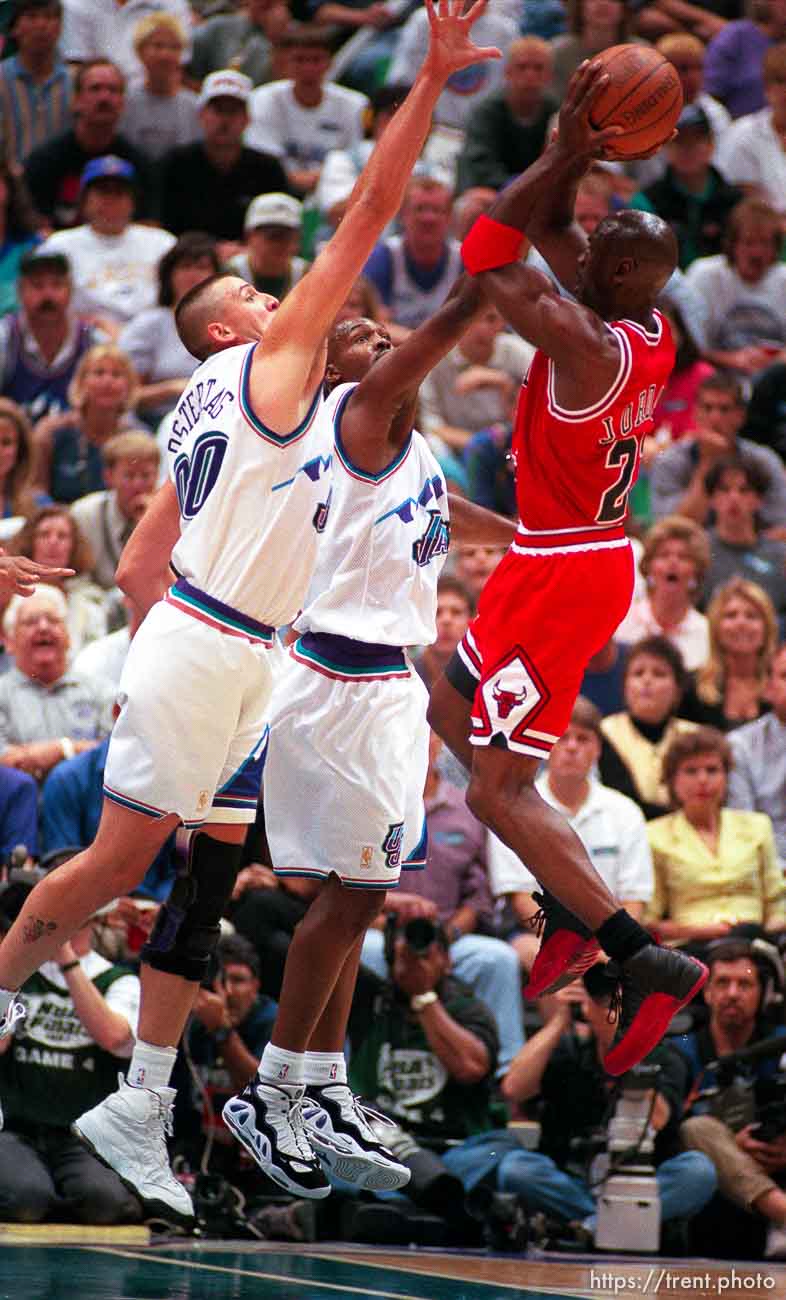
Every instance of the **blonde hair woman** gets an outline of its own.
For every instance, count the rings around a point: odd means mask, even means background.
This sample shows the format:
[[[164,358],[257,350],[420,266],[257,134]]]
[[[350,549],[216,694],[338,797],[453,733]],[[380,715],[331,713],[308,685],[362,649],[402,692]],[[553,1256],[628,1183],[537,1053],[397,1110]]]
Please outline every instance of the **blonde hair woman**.
[[[718,589],[708,609],[710,650],[707,661],[697,674],[695,695],[698,710],[690,709],[687,716],[725,731],[760,716],[768,708],[763,699],[771,661],[778,644],[778,627],[775,609],[767,593],[756,584],[736,576]]]
[[[15,402],[7,398],[0,397],[0,519],[28,515],[37,502],[30,485],[30,455],[32,432],[29,420],[23,409]]]
[[[710,560],[710,546],[704,529],[689,518],[673,514],[661,520],[650,529],[645,538],[639,569],[647,584],[647,593],[635,601],[617,630],[615,640],[623,644],[632,644],[644,637],[663,636],[679,649],[686,669],[691,672],[706,662],[709,651],[709,634],[707,620],[695,607]]]
[[[92,348],[81,358],[68,392],[71,409],[43,418],[34,428],[32,477],[34,487],[59,502],[69,504],[90,492],[104,489],[101,450],[108,440],[128,426],[128,413],[135,403],[137,392],[137,378],[129,357],[116,344],[103,344]]]

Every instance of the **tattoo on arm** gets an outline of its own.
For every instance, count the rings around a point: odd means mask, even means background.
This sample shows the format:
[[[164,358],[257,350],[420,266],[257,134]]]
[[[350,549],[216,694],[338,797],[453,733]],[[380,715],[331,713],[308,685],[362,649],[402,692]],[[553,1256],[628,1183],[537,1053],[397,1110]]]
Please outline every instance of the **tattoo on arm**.
[[[24,924],[23,931],[23,942],[28,943],[32,943],[38,940],[44,936],[50,934],[57,929],[56,923],[52,921],[46,921],[37,917],[32,917]]]

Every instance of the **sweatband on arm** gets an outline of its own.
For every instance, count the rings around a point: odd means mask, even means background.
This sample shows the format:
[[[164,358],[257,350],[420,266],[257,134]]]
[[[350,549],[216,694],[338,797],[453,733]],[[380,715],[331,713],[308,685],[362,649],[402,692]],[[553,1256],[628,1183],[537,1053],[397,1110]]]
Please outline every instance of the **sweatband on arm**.
[[[472,275],[499,268],[519,260],[525,238],[523,232],[513,227],[482,214],[475,222],[463,242],[461,250],[464,267]]]

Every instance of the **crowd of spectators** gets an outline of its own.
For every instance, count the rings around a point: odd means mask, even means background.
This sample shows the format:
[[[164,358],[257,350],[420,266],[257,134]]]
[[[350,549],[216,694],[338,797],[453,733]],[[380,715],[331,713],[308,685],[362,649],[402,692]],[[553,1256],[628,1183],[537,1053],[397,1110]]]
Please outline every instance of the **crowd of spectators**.
[[[677,232],[680,265],[661,296],[678,348],[676,369],[656,408],[657,431],[644,450],[629,523],[638,569],[635,601],[614,639],[592,662],[570,725],[537,782],[542,797],[565,814],[605,880],[662,942],[688,945],[712,964],[706,1001],[686,1039],[671,1036],[658,1051],[661,1079],[653,1099],[657,1176],[665,1225],[698,1216],[699,1240],[716,1244],[736,1214],[757,1220],[749,1250],[786,1255],[786,1129],[767,1140],[694,1102],[706,1062],[763,1036],[764,1011],[786,1035],[778,953],[786,944],[786,0],[491,0],[474,36],[503,54],[451,78],[397,220],[378,243],[343,312],[383,321],[397,342],[441,306],[460,268],[459,241],[504,185],[541,154],[572,73],[583,59],[623,40],[654,44],[677,68],[686,102],[673,139],[646,162],[597,164],[579,188],[575,217],[589,234],[619,206],[661,214]],[[113,579],[118,557],[156,487],[169,420],[197,363],[176,336],[173,308],[188,289],[224,266],[280,298],[307,272],[310,258],[341,220],[354,183],[425,56],[428,16],[416,0],[11,0],[0,39],[0,546],[76,574],[0,609],[0,933],[22,871],[55,865],[94,836],[119,674],[134,628]],[[570,1142],[609,1118],[602,1068],[610,993],[601,971],[533,1008],[521,996],[537,945],[538,883],[466,810],[463,771],[434,737],[425,794],[430,840],[428,870],[388,900],[366,939],[348,1042],[351,1086],[398,1124],[394,1148],[413,1162],[407,1197],[352,1200],[328,1228],[362,1240],[410,1240],[441,1215],[449,1241],[478,1241],[478,1208],[552,1216],[585,1241],[595,1225],[589,1174],[575,1171]],[[178,868],[182,846],[172,837],[135,894],[90,923],[23,992],[31,1012],[23,1030],[0,1045],[0,1098],[5,1108],[0,1216],[135,1222],[139,1206],[69,1135],[68,1126],[129,1055],[138,1002],[137,951]],[[272,874],[261,817],[251,831],[213,975],[197,1001],[179,1067],[174,1146],[184,1170],[219,1173],[255,1197],[249,1164],[218,1122],[222,1096],[244,1086],[268,1037],[289,938],[313,897],[313,885]],[[534,350],[487,307],[423,384],[417,420],[453,490],[509,516],[516,514],[510,449],[517,392]],[[449,660],[500,552],[457,547],[438,586],[437,638],[415,665],[429,688]],[[256,1229],[301,1238],[319,1227],[269,1189]],[[410,998],[434,995],[446,1010],[438,1036],[407,1011]],[[507,1118],[540,1120],[540,1150],[523,1150]],[[427,959],[413,961],[407,925],[426,924]]]

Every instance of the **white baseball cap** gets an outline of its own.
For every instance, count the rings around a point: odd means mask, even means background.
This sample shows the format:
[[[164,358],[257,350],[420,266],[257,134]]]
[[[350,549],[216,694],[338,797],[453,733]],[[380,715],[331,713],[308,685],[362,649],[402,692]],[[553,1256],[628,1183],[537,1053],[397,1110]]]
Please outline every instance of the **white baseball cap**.
[[[245,233],[262,226],[271,225],[285,226],[295,230],[300,229],[302,222],[302,204],[292,196],[279,192],[272,192],[256,196],[249,205],[245,215],[244,226]]]
[[[245,104],[249,101],[253,87],[251,79],[244,74],[230,69],[214,71],[205,78],[199,96],[198,104],[200,108],[212,100],[221,97],[229,97],[240,100]]]

